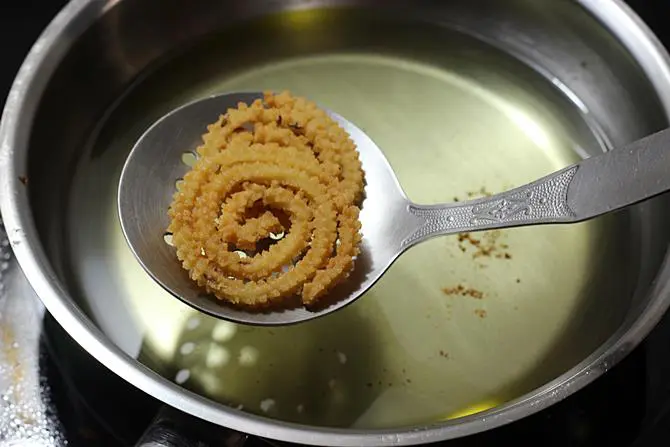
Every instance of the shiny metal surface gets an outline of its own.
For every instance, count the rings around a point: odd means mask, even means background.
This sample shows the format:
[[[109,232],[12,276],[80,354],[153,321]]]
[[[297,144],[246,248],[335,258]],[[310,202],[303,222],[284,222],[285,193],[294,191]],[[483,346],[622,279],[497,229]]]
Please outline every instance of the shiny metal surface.
[[[126,380],[180,410],[243,432],[307,444],[370,445],[416,444],[452,438],[492,428],[534,413],[589,383],[630,351],[656,323],[668,305],[668,203],[662,196],[618,216],[575,225],[507,230],[501,238],[513,250],[510,262],[494,257],[483,269],[460,253],[457,237],[445,245],[427,242],[406,253],[365,298],[329,317],[289,327],[241,330],[201,316],[161,293],[134,260],[115,221],[116,183],[125,156],[147,126],[178,105],[222,91],[287,88],[315,99],[360,126],[384,151],[411,201],[439,204],[483,187],[492,193],[517,186],[609,148],[624,145],[667,126],[670,97],[669,57],[649,32],[619,1],[542,2],[477,0],[441,2],[366,1],[270,2],[178,1],[166,9],[159,0],[105,2],[74,0],[49,27],[24,63],[5,107],[0,135],[0,203],[14,251],[29,280],[51,313],[86,350]],[[485,301],[446,300],[442,291],[465,278],[488,291]],[[221,365],[222,349],[239,354],[250,345],[263,352],[255,370],[237,362]],[[315,390],[326,390],[325,406],[310,414],[297,414]],[[210,45],[195,42],[222,30],[224,40]],[[448,341],[448,363],[435,350],[439,341]],[[394,132],[411,116],[419,117],[408,132]],[[180,386],[170,379],[186,369],[189,376]],[[323,13],[314,7],[352,5]],[[362,378],[375,378],[383,384],[369,388]],[[403,367],[413,381],[400,387]],[[438,181],[446,186],[438,194],[430,184]],[[324,352],[314,351],[314,340],[320,340]],[[332,371],[340,375],[331,392]],[[356,399],[338,400],[341,392]],[[472,313],[485,309],[486,319]]]
[[[263,96],[258,93],[225,93],[182,106],[157,121],[140,137],[128,156],[120,176],[118,196],[119,218],[126,239],[144,269],[171,294],[197,309],[216,317],[239,323],[263,325],[283,325],[307,321],[333,312],[354,301],[372,287],[398,257],[413,246],[436,236],[523,226],[581,222],[655,197],[670,189],[670,131],[665,130],[628,145],[596,156],[509,191],[457,204],[452,203],[427,206],[411,203],[406,197],[382,151],[357,126],[338,115],[330,113],[349,134],[355,143],[366,175],[365,197],[361,213],[362,252],[353,273],[344,286],[333,291],[339,295],[332,305],[315,310],[298,309],[264,312],[252,312],[234,308],[204,293],[189,277],[176,258],[175,249],[163,239],[169,224],[167,213],[175,190],[174,183],[185,175],[189,167],[183,160],[184,154],[194,154],[208,123],[214,122],[220,114],[240,103],[250,104]]]
[[[419,218],[406,238],[397,241],[388,236],[389,244],[397,246],[398,251],[439,235],[525,226],[582,222],[656,197],[670,190],[670,179],[668,172],[670,161],[670,130],[666,129],[625,146],[594,156],[512,190],[459,204],[446,204],[427,206],[408,204],[409,215]],[[398,215],[384,218],[398,220],[408,219],[408,216]],[[377,212],[390,208],[385,203]]]

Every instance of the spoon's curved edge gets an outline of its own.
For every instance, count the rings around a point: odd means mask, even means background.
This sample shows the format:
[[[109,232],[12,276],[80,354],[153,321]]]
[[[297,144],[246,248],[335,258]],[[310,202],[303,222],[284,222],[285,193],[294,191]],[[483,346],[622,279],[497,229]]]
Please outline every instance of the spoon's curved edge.
[[[139,152],[138,148],[151,137],[152,133],[177,115],[194,108],[201,107],[211,103],[227,102],[233,98],[238,102],[251,102],[264,96],[259,92],[238,92],[213,95],[192,101],[174,109],[157,120],[144,131],[130,151],[123,165],[117,190],[117,209],[121,228],[125,239],[136,260],[150,277],[167,292],[188,306],[213,317],[237,323],[256,326],[281,326],[292,325],[313,320],[342,309],[358,299],[381,278],[382,274],[392,265],[404,250],[392,250],[382,259],[373,259],[373,251],[367,242],[364,229],[360,255],[355,262],[354,268],[349,278],[331,290],[326,303],[314,310],[309,310],[303,307],[281,310],[261,311],[251,311],[237,308],[202,292],[192,281],[185,270],[179,266],[185,281],[196,291],[189,297],[184,296],[168,284],[147,265],[137,247],[135,237],[141,237],[127,227],[135,218],[132,208],[126,205],[133,202],[125,199],[139,192],[130,186],[129,179],[139,174],[133,171],[133,161]],[[326,108],[322,108],[344,128],[358,146],[360,142],[376,146],[364,132],[338,114]],[[383,171],[393,173],[388,160],[382,156],[377,160],[370,160],[366,163],[364,154],[359,152],[363,166],[374,166],[374,163],[383,163]],[[395,175],[389,175],[386,179],[400,194],[402,201],[407,199]],[[175,263],[179,262],[175,254],[173,258]],[[224,107],[220,113],[225,113]],[[366,183],[366,197],[368,187]]]
[[[171,290],[150,272],[148,272],[165,290],[187,305],[206,314],[220,319],[252,326],[288,326],[315,320],[336,311],[341,310],[353,303],[363,296],[382,276],[381,273],[367,277],[356,286],[348,280],[335,287],[330,293],[333,299],[328,298],[328,303],[314,312],[303,307],[267,313],[262,312],[248,312],[231,306],[208,295],[199,295],[198,299],[194,300],[185,299]],[[387,270],[397,259],[399,255],[389,261],[388,265],[382,269],[382,272]],[[355,272],[360,272],[358,265],[361,260],[360,255],[356,262]]]

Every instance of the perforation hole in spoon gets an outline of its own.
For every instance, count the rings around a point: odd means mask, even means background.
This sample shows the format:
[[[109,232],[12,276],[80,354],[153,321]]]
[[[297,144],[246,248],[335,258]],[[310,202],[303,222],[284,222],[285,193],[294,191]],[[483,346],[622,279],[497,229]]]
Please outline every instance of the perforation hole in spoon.
[[[181,157],[181,160],[183,164],[189,167],[193,167],[196,163],[198,159],[197,155],[195,153],[191,152],[184,152]]]

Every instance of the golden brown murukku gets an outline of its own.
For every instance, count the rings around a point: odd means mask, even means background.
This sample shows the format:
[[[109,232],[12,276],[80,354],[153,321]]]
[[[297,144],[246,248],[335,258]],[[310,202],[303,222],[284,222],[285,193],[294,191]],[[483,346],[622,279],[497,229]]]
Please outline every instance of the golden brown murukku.
[[[351,273],[361,240],[358,204],[363,193],[364,175],[355,145],[346,132],[324,111],[308,100],[284,92],[280,94],[265,93],[264,98],[228,110],[214,123],[208,126],[201,146],[197,148],[198,160],[180,183],[169,210],[170,224],[168,228],[179,259],[193,281],[220,299],[246,307],[257,308],[284,303],[286,298],[298,295],[306,308],[313,304]]]

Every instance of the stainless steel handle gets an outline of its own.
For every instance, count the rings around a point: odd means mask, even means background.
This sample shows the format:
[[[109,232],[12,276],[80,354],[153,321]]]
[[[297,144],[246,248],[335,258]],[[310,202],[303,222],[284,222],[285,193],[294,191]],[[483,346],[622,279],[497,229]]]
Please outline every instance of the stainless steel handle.
[[[194,418],[169,407],[163,407],[151,425],[136,444],[136,447],[241,447],[246,443],[247,435],[211,425],[203,421]]]
[[[408,212],[418,218],[419,225],[402,243],[402,247],[407,248],[433,236],[490,229],[531,225],[576,222],[599,216],[656,196],[670,190],[670,129],[666,129],[618,149],[587,159],[521,187],[499,194],[466,202],[427,206],[410,204]]]

